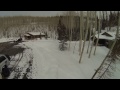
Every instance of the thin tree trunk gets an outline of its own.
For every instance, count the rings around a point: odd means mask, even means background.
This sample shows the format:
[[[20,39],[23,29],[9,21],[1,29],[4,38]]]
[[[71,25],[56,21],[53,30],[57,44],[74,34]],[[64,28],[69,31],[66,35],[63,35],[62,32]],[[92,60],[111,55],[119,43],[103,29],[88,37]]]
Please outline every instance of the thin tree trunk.
[[[71,45],[72,37],[72,16],[71,14],[70,21],[71,21],[70,26],[70,43]],[[72,15],[72,10],[71,13]]]
[[[109,32],[111,29],[111,22],[110,19],[111,21],[111,16],[109,18]],[[110,12],[110,16],[112,13],[110,10]]]
[[[87,21],[86,30],[86,34],[85,34],[83,46],[82,51],[80,57],[79,63],[81,63],[83,54],[84,53],[85,43],[86,45],[86,40],[88,33],[88,29],[89,25],[88,20],[89,22],[89,11],[87,11]]]
[[[83,23],[82,25],[83,21],[83,11],[81,11],[80,14],[80,37],[79,50],[79,56],[81,54],[82,44],[82,33],[83,27],[82,29],[83,25],[82,27]]]
[[[70,49],[71,37],[71,11],[69,11],[69,51]]]
[[[96,51],[99,39],[100,29],[100,17],[99,19],[99,24],[98,28],[99,26],[98,31],[98,36],[97,41],[95,46],[94,55],[96,54]],[[96,28],[97,30],[97,25]]]
[[[71,39],[70,37],[71,40],[69,41],[72,41],[73,35],[72,37],[73,29],[73,16],[71,16]]]
[[[108,21],[107,10],[106,12],[106,22],[107,26],[106,24],[107,27],[107,31],[109,31],[108,25]]]
[[[91,41],[91,37],[92,25],[92,11],[90,11],[90,23],[89,27],[90,25],[89,34],[90,32],[89,37],[89,41],[87,50],[87,54],[88,54]]]
[[[67,11],[66,14],[66,29],[67,31],[66,30],[68,36],[69,32],[68,34],[69,26],[69,16]]]
[[[92,43],[89,55],[89,59],[91,57],[91,53],[94,45],[95,36],[96,32],[96,27],[93,35],[93,43]],[[94,15],[95,17],[95,21],[97,19],[96,15],[96,11],[95,11]]]
[[[76,39],[75,44],[73,50],[73,54],[74,54],[77,41]]]
[[[85,26],[84,19],[85,21],[84,13],[83,13],[82,26],[82,38],[84,41],[85,35],[84,30],[85,32],[85,28],[84,24]]]
[[[80,37],[75,38],[77,39],[75,42],[74,48],[73,51],[73,55],[75,51],[76,44],[79,39],[78,38]],[[77,22],[76,20],[76,25],[77,27],[75,28],[78,28],[77,23]],[[79,16],[79,11],[78,14]],[[77,31],[78,30],[76,30],[76,31]]]

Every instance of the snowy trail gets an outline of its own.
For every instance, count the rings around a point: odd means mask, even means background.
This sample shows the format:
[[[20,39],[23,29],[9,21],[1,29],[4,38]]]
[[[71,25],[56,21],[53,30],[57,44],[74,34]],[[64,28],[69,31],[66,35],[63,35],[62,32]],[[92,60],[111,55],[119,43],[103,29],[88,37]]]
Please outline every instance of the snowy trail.
[[[63,78],[61,79],[72,78],[86,78],[85,75],[84,76],[81,70],[80,71],[80,66],[79,66],[78,62],[75,62],[73,56],[73,54],[72,54],[67,51],[64,52],[60,51],[59,52],[58,45],[58,41],[52,41],[54,40],[46,41],[42,40],[44,41],[40,41],[36,44],[37,43],[33,41],[32,43],[30,42],[26,43],[26,45],[27,45],[33,49],[34,56],[33,65],[34,66],[33,69],[33,79],[48,79],[46,78],[53,79],[59,79]],[[79,72],[81,73],[79,74],[78,74]]]

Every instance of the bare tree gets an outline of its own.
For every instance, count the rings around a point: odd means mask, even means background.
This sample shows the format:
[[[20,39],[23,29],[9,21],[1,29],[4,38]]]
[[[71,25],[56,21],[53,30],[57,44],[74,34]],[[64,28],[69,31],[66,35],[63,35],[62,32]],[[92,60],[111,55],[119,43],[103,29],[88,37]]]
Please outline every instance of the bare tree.
[[[69,49],[70,51],[70,47],[71,37],[71,11],[69,11],[69,26],[68,24],[69,28]]]
[[[73,20],[74,12],[73,11],[69,11],[70,18],[68,19],[70,19],[69,22],[70,23],[69,26],[70,27],[69,32],[69,40],[70,38],[69,45],[69,51],[70,49],[70,44],[72,40],[73,36],[72,37],[73,31]]]
[[[91,37],[92,33],[91,35],[92,31],[92,11],[90,11],[90,20],[89,24],[90,22],[89,28],[90,26],[89,33],[89,41],[87,51],[87,55],[89,53],[89,49],[91,41]]]
[[[88,24],[89,20],[89,11],[87,11],[87,20],[86,31],[85,35],[84,40],[82,51],[80,57],[80,59],[79,64],[82,60],[82,58],[84,51],[86,40],[88,33],[89,22]]]
[[[96,34],[96,28],[95,29],[93,33],[95,33],[93,34],[93,41],[91,46],[90,53],[89,53],[89,59],[91,57],[91,52],[92,52],[93,46],[94,45],[95,35]],[[94,16],[95,16],[95,22],[97,18],[96,11],[94,12]],[[95,27],[96,27],[96,26]]]
[[[98,37],[95,45],[94,56],[96,53],[96,51],[99,39],[100,29],[100,19],[102,18],[97,19],[99,20],[98,23],[99,21],[98,30]],[[95,27],[97,30],[97,24],[96,27]],[[95,22],[97,23],[97,21]],[[100,13],[99,12],[99,14],[100,14]]]
[[[81,54],[82,46],[82,37],[83,25],[83,11],[81,11],[80,14],[80,36],[79,49],[79,56]],[[79,62],[80,64],[80,61]]]

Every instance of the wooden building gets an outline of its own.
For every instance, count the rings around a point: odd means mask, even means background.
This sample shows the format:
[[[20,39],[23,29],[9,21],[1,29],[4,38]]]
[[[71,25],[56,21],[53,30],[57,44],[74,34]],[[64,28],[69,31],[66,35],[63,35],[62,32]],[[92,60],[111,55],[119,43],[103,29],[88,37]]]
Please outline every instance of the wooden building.
[[[44,37],[44,39],[46,35],[44,33],[38,32],[29,32],[25,34],[24,37],[26,40],[31,40],[35,39],[40,38],[40,39]]]
[[[105,33],[101,33],[100,32],[99,37],[98,45],[102,46],[106,46],[106,47],[110,48],[114,40],[115,40],[116,32],[103,32]],[[95,37],[94,43],[95,45],[98,38],[98,34],[96,34]]]

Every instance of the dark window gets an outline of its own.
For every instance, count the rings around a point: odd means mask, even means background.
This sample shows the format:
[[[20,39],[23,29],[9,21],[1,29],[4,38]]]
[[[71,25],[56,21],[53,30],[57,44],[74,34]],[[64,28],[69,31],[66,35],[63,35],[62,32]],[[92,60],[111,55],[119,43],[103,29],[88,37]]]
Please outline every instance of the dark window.
[[[1,56],[0,59],[0,63],[4,61],[6,58],[3,56]]]

